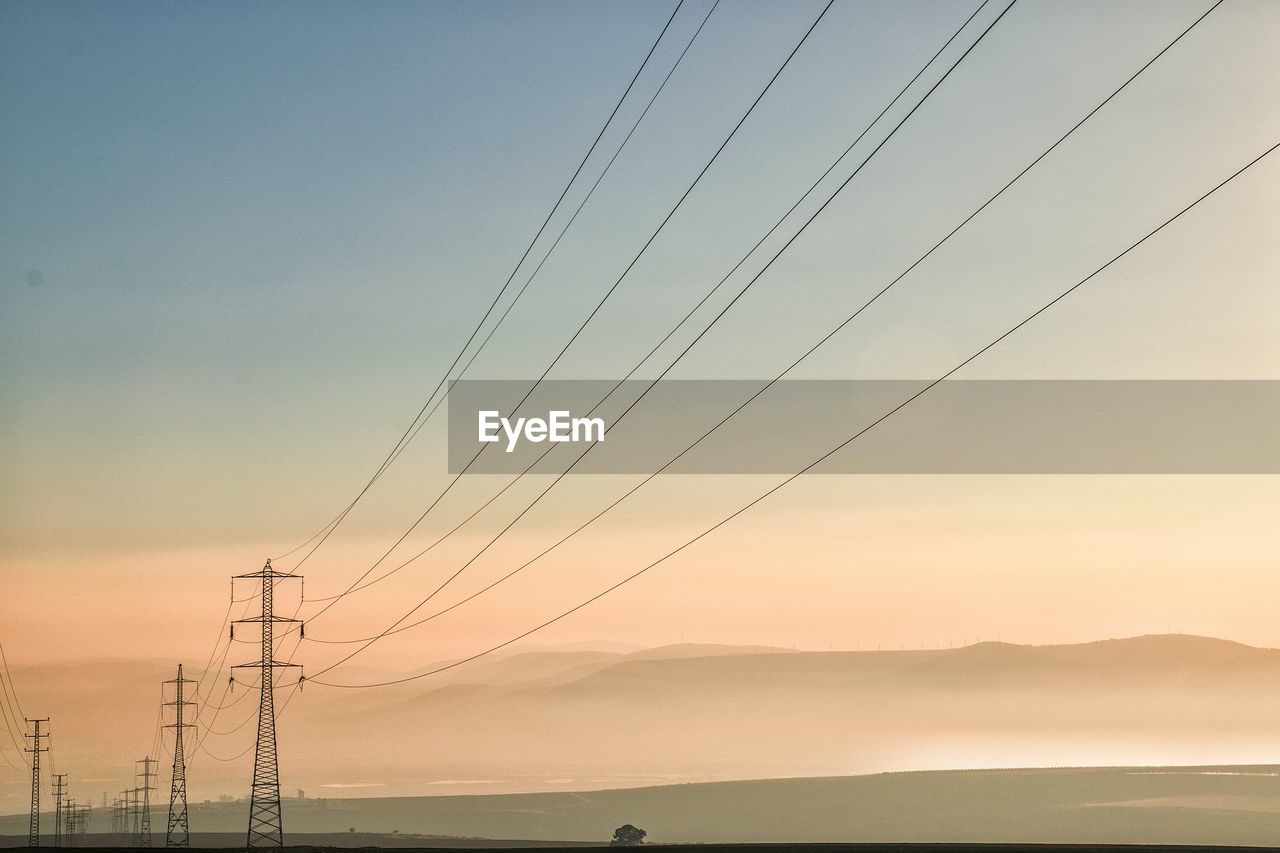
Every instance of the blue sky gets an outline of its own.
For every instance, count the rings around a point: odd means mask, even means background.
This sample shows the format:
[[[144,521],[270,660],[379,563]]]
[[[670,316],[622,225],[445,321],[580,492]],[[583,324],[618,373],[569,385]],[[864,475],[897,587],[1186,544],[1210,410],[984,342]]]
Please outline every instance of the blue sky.
[[[673,7],[665,3],[7,3],[0,8],[0,364],[1,550],[14,559],[204,545],[293,545],[336,510],[381,458],[505,278]],[[956,241],[817,357],[804,375],[918,377],[942,371],[1280,138],[1280,5],[1231,0]],[[1063,3],[1023,0],[675,375],[768,377],[909,263],[1210,5],[1179,0]],[[581,338],[555,376],[619,376],[744,252],[968,15],[976,3],[839,1],[680,213]],[[1277,377],[1278,165],[1269,161],[968,374],[1049,377]],[[821,4],[724,0],[590,205],[476,366],[476,376],[525,377],[539,372],[614,279],[818,13]],[[444,467],[443,445],[431,430],[356,529],[384,536],[410,517]],[[711,4],[688,0],[636,91],[647,98]],[[620,114],[625,129],[643,101],[632,100]]]

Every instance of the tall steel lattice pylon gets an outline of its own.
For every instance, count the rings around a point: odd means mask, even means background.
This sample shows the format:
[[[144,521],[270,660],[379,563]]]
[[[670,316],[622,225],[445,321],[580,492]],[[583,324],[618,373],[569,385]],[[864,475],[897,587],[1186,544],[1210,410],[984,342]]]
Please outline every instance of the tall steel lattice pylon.
[[[48,718],[36,719],[26,718],[26,723],[35,725],[33,733],[24,736],[32,740],[32,746],[24,748],[26,752],[31,754],[31,801],[29,825],[29,847],[38,847],[40,842],[40,754],[49,751],[49,747],[43,744],[49,736],[48,732],[41,732],[41,724],[49,722]]]
[[[274,700],[274,674],[277,669],[300,667],[296,663],[275,661],[273,625],[278,622],[298,623],[301,631],[301,620],[275,615],[273,609],[274,587],[279,580],[298,578],[302,576],[275,571],[268,558],[263,569],[258,572],[232,577],[232,597],[234,601],[235,579],[257,579],[261,581],[262,616],[233,621],[230,634],[234,640],[235,623],[261,623],[261,654],[260,661],[233,666],[233,671],[238,668],[259,668],[260,700],[256,747],[246,847],[283,847],[283,837]],[[299,675],[299,684],[304,676]]]
[[[165,846],[169,848],[190,848],[184,746],[184,729],[192,728],[194,724],[184,722],[184,709],[195,704],[184,698],[185,686],[192,683],[183,676],[183,665],[179,664],[176,678],[163,683],[175,685],[175,700],[164,704],[175,708],[175,721],[165,727],[174,729],[175,735],[173,755],[172,777]]]
[[[63,847],[63,834],[64,822],[63,807],[66,784],[66,774],[53,774],[52,788],[55,799],[54,838],[53,847]]]
[[[144,782],[139,790],[142,796],[141,809],[136,842],[139,847],[152,847],[150,797],[151,791],[155,789],[152,780],[156,775],[152,768],[158,763],[156,759],[147,756],[135,763],[142,765],[142,771],[134,776],[140,776]]]

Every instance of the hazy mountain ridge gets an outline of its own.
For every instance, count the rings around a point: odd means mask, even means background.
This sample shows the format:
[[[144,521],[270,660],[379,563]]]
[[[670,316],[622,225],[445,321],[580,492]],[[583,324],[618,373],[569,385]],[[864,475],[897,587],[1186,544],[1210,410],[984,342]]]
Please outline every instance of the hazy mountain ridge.
[[[1237,763],[1280,752],[1271,708],[1280,702],[1280,652],[1210,638],[1164,635],[1061,646],[1024,646],[995,642],[942,650],[808,652],[752,647],[678,645],[634,652],[602,650],[521,650],[384,690],[336,691],[312,686],[293,700],[279,723],[285,789],[340,792],[354,785],[395,793],[544,790],[785,776],[833,775],[931,767]],[[131,784],[132,761],[150,749],[163,664],[108,662],[14,672],[31,702],[53,717],[60,766],[101,789],[118,790]],[[191,757],[193,799],[241,791],[252,754],[224,764],[199,753]],[[208,741],[212,754],[233,757],[251,745],[255,704],[239,687],[215,724],[218,731],[237,731]],[[21,798],[23,779],[13,773],[0,788],[0,798]]]

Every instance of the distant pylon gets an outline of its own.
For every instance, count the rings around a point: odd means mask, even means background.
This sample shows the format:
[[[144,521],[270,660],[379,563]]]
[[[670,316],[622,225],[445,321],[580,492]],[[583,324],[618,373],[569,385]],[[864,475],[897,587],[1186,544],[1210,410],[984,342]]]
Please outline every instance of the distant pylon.
[[[112,812],[111,835],[123,835],[126,831],[126,792],[122,791],[119,796],[112,803]]]
[[[156,776],[152,768],[158,763],[156,759],[147,756],[135,764],[142,764],[143,770],[135,776],[142,776],[143,784],[140,789],[142,797],[137,846],[144,847],[152,847],[151,831],[150,794],[154,787],[151,781]]]
[[[269,559],[259,572],[232,577],[232,596],[234,600],[234,583],[236,579],[260,579],[262,608],[260,617],[236,620],[236,623],[261,623],[261,652],[259,661],[233,666],[233,670],[240,667],[260,669],[260,704],[247,840],[247,847],[283,847],[283,836],[274,705],[274,671],[278,668],[299,668],[298,664],[275,661],[273,656],[274,640],[273,625],[277,622],[301,622],[297,619],[275,615],[273,609],[274,587],[278,580],[299,578],[301,576],[274,571]]]
[[[169,848],[190,848],[184,749],[184,729],[192,728],[194,724],[184,722],[184,709],[194,704],[184,698],[184,687],[191,682],[183,677],[183,665],[178,664],[177,678],[164,683],[175,685],[175,701],[164,704],[175,707],[175,722],[165,727],[174,729],[175,735],[171,786],[165,846]]]
[[[141,832],[141,826],[140,789],[136,787],[127,790],[127,820],[130,826],[131,844],[135,846],[139,846],[138,840]]]
[[[130,834],[130,846],[136,846],[141,829],[140,822],[141,817],[140,800],[140,789],[135,786],[124,792],[126,797],[124,815],[125,831]]]
[[[24,747],[24,750],[32,755],[31,766],[31,806],[29,822],[29,847],[38,847],[40,835],[40,756],[42,752],[48,752],[49,746],[42,746],[42,738],[48,739],[48,732],[41,732],[41,724],[49,722],[48,718],[36,719],[27,718],[26,723],[35,725],[33,733],[24,736],[31,739],[32,747]]]
[[[74,846],[74,838],[76,830],[76,816],[77,818],[76,806],[73,800],[67,800],[64,806],[66,811],[65,815],[66,821],[66,846]]]
[[[55,803],[54,847],[62,847],[64,821],[63,814],[63,803],[66,784],[66,774],[53,774],[52,784]]]
[[[64,807],[66,814],[67,824],[65,834],[66,846],[71,847],[77,846],[76,841],[76,836],[83,836],[87,829],[88,822],[92,812],[92,807],[88,804],[77,804],[69,801]]]

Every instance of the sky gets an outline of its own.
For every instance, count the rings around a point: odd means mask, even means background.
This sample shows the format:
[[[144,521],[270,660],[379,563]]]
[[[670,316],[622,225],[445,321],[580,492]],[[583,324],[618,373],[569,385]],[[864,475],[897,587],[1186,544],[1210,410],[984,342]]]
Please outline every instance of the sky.
[[[664,2],[198,4],[9,2],[0,7],[0,234],[0,545],[2,641],[22,664],[118,657],[204,659],[221,630],[231,575],[252,571],[306,539],[354,496],[438,380],[519,258],[674,7]],[[816,648],[895,647],[988,637],[1042,644],[1177,630],[1280,646],[1272,615],[1280,490],[1272,477],[914,477],[805,478],[633,584],[537,636],[549,642],[743,642]],[[1280,139],[1280,6],[1228,0],[1027,177],[803,366],[800,377],[927,378],[943,372]],[[908,265],[1207,9],[1206,2],[1020,2],[671,375],[686,378],[769,378]],[[713,167],[555,368],[556,378],[619,378],[741,257],[972,12],[976,3],[836,1]],[[1273,155],[963,373],[982,378],[1280,379],[1278,163]],[[723,0],[577,220],[467,375],[531,379],[540,373],[623,270],[819,13],[821,4]],[[667,552],[775,482],[767,478],[666,478],[519,579],[430,625],[376,645],[357,662],[395,671],[478,650],[528,629]],[[446,484],[443,423],[433,422],[303,570],[311,597],[336,594],[374,562]],[[443,547],[315,619],[313,637],[350,639],[384,628],[477,551],[545,482],[521,484]],[[570,479],[457,581],[450,604],[534,555],[634,482],[582,477]],[[687,0],[583,174],[593,180],[712,5]],[[506,481],[467,477],[385,565],[398,565],[462,519]],[[655,376],[692,336],[683,332],[640,372]],[[333,662],[336,648],[307,644],[298,655],[311,668]],[[880,123],[847,164],[867,155],[893,123]],[[775,252],[798,222],[765,244]],[[840,166],[821,197],[853,168]]]

